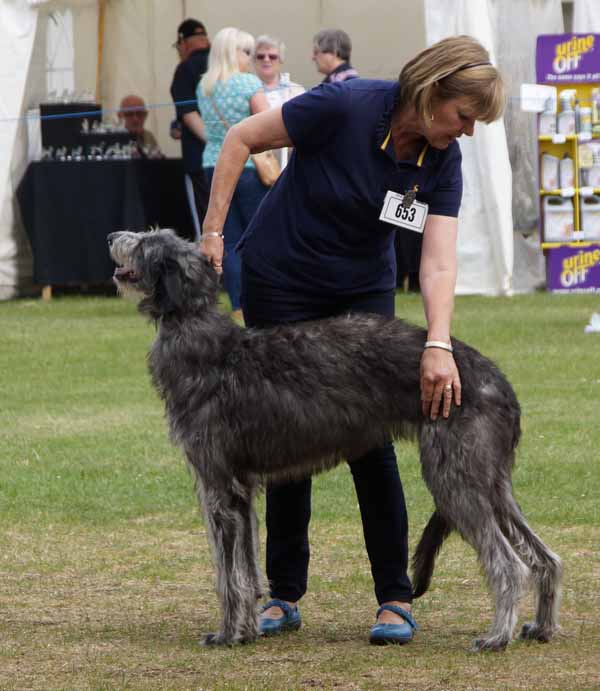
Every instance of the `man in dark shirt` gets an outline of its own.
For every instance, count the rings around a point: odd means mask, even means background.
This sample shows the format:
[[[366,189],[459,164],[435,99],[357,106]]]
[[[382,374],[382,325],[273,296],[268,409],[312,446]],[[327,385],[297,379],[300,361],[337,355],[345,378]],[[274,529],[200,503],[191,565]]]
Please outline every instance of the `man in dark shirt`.
[[[180,63],[176,68],[171,87],[171,94],[176,108],[177,120],[180,126],[183,164],[185,173],[187,195],[194,222],[196,239],[200,238],[200,230],[208,202],[208,187],[204,174],[202,157],[205,143],[204,125],[196,101],[196,89],[201,76],[206,72],[210,43],[204,24],[194,19],[187,19],[178,26],[177,39],[174,45],[180,57]]]
[[[358,73],[350,64],[352,45],[349,35],[342,30],[334,29],[323,29],[315,35],[313,41],[313,59],[319,72],[326,75],[323,83],[337,82],[359,77]]]

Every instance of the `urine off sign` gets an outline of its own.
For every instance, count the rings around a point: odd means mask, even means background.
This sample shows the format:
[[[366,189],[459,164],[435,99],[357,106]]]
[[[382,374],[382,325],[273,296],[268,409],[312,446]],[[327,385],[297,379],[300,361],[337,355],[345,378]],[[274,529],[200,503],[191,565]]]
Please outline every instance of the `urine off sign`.
[[[600,82],[600,34],[588,33],[582,34],[539,35],[537,39],[536,54],[536,74],[538,83],[557,84]]]
[[[547,289],[552,292],[600,293],[600,245],[595,244],[579,248],[566,246],[550,248],[547,252]]]

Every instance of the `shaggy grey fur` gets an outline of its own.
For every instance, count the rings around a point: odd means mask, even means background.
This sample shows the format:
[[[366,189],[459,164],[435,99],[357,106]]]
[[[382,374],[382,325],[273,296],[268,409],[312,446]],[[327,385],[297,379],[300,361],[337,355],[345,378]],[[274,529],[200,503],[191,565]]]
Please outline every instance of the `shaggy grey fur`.
[[[196,247],[167,230],[144,233],[116,232],[109,236],[112,257],[118,265],[114,278],[121,292],[138,298],[140,311],[157,322],[157,335],[148,357],[153,382],[165,403],[172,440],[182,447],[195,475],[216,562],[217,588],[223,615],[221,630],[204,641],[228,644],[256,640],[258,633],[257,601],[264,589],[258,562],[257,520],[252,506],[256,490],[268,479],[299,477],[330,468],[346,457],[356,457],[390,437],[416,437],[419,442],[423,476],[433,496],[436,507],[417,548],[413,563],[415,596],[423,595],[429,585],[436,555],[446,537],[455,530],[474,547],[495,599],[496,613],[490,631],[473,643],[476,650],[504,650],[516,626],[518,601],[531,575],[537,591],[536,622],[523,628],[521,638],[548,641],[557,629],[561,562],[529,528],[512,494],[511,471],[520,434],[520,409],[512,387],[495,365],[469,346],[453,338],[454,355],[462,378],[462,406],[453,408],[449,418],[432,421],[421,413],[419,368],[426,332],[402,321],[374,316],[354,315],[262,330],[243,329],[217,310],[218,276]]]

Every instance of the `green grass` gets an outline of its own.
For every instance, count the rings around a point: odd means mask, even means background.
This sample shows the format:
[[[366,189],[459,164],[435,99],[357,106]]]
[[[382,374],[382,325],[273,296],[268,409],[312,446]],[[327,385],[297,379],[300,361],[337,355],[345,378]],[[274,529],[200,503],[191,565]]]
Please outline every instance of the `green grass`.
[[[467,652],[471,639],[484,630],[493,611],[471,550],[454,537],[443,548],[431,590],[414,608],[422,629],[410,647],[377,649],[365,644],[376,607],[357,505],[348,470],[345,465],[315,479],[311,533],[313,549],[309,592],[302,603],[304,626],[298,634],[238,648],[209,650],[198,647],[199,634],[216,627],[218,616],[211,562],[190,479],[179,451],[170,445],[161,404],[150,385],[145,359],[154,329],[137,315],[133,306],[114,297],[59,298],[49,302],[22,300],[0,304],[0,602],[0,689],[585,689],[600,688],[600,463],[600,335],[582,333],[584,326],[600,305],[595,296],[554,296],[542,293],[511,298],[457,298],[454,333],[495,360],[511,380],[521,400],[524,432],[514,476],[515,493],[533,527],[564,559],[563,633],[548,646],[514,643],[504,655],[472,655]],[[409,508],[412,547],[429,515],[432,503],[422,482],[415,447],[399,443],[398,459]],[[423,324],[421,298],[409,295],[398,298],[398,315]],[[523,602],[520,623],[532,615],[530,597]]]

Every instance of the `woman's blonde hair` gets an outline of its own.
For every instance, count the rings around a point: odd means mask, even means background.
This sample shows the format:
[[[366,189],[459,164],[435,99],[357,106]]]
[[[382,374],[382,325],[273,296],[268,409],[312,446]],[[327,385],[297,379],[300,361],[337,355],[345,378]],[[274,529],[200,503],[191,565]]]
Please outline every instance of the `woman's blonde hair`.
[[[471,114],[475,119],[488,123],[495,121],[502,115],[506,100],[503,80],[499,72],[490,62],[489,53],[477,40],[470,36],[463,35],[444,39],[420,53],[403,67],[399,77],[401,91],[399,107],[414,107],[418,115],[427,123],[431,121],[433,99],[443,101],[456,98],[465,97],[470,101]]]
[[[227,81],[230,77],[239,72],[238,57],[237,53],[238,49],[248,51],[253,54],[255,42],[252,35],[233,27],[226,27],[217,32],[211,44],[208,63],[208,69],[201,81],[201,87],[203,95],[211,95],[217,81]]]

